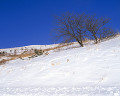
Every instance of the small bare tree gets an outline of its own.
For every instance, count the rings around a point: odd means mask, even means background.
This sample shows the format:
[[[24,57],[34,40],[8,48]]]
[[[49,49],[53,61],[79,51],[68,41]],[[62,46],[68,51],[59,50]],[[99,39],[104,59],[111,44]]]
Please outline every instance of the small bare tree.
[[[115,37],[117,34],[117,32],[111,28],[103,28],[100,34],[100,40],[107,39],[113,37]]]
[[[57,36],[55,37],[60,38],[62,38],[64,43],[74,41],[76,41],[81,45],[79,46],[83,47],[83,41],[85,37],[86,30],[85,29],[85,25],[84,27],[85,23],[85,18],[86,18],[85,14],[77,15],[75,15],[68,13],[64,14],[61,16],[59,16],[55,19],[57,19],[57,23],[58,27],[56,31],[57,31]]]
[[[102,31],[106,24],[109,23],[109,19],[104,18],[100,17],[102,18],[97,18],[94,16],[87,16],[86,23],[86,27],[87,31],[89,31],[92,35],[95,40],[95,44],[99,43],[98,42],[99,37],[100,39],[99,33],[100,35]]]

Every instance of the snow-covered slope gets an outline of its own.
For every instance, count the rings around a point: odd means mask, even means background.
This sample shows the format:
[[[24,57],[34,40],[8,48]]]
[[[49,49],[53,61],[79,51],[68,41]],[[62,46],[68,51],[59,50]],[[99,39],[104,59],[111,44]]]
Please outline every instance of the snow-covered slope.
[[[112,39],[101,43],[96,45],[86,45],[85,47],[81,48],[74,48],[57,52],[52,51],[49,55],[45,56],[40,56],[29,60],[27,59],[24,60],[18,59],[9,62],[9,63],[0,66],[0,96],[43,96],[41,95],[50,96],[102,96],[120,96],[120,37],[116,37],[115,39]]]

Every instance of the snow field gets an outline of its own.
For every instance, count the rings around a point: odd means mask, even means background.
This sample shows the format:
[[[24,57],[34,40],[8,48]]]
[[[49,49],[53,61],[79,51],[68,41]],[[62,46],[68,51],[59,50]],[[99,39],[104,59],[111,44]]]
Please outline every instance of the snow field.
[[[65,50],[57,51],[59,52],[50,51],[50,54],[46,56],[40,56],[29,60],[27,59],[23,60],[19,59],[11,61],[9,63],[0,66],[0,92],[1,96],[54,96],[120,96],[120,41],[120,37],[115,37],[117,38],[113,39],[100,43],[96,45],[86,45],[85,47],[81,48],[76,48]]]

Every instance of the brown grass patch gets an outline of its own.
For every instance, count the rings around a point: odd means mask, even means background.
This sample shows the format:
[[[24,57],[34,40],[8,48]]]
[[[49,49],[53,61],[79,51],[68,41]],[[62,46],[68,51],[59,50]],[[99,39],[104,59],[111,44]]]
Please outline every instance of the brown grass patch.
[[[0,65],[6,64],[5,63],[10,61],[13,60],[20,58],[23,59],[21,58],[29,57],[35,55],[34,51],[26,51],[28,52],[24,52],[18,55],[10,55],[5,57],[10,57],[10,59],[4,59],[0,61]],[[49,51],[62,48],[63,47],[65,47],[73,44],[75,43],[68,43],[64,44],[61,44],[58,46],[51,48],[43,49],[43,50],[45,54],[45,55],[49,55],[48,51]],[[55,65],[53,64],[52,64],[53,66]],[[2,57],[2,56],[1,55],[1,57]]]
[[[63,47],[65,47],[73,44],[75,43],[67,43],[65,44],[59,44],[58,46],[51,48],[45,49],[42,51],[48,51],[52,50],[59,49]]]
[[[13,57],[9,59],[4,59],[0,61],[0,65],[2,65],[11,60],[15,60],[17,58]]]

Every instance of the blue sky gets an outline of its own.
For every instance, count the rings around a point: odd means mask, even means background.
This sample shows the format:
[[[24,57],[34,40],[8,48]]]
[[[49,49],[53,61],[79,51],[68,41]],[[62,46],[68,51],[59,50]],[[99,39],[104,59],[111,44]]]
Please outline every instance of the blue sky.
[[[37,45],[50,44],[55,43],[52,38],[52,36],[51,34],[53,29],[55,25],[54,20],[54,15],[59,15],[65,12],[83,13],[83,12],[87,14],[95,14],[98,16],[103,16],[111,18],[111,23],[110,23],[115,29],[119,31],[120,29],[120,0],[0,0],[0,44],[0,48],[7,48],[23,46],[30,45]]]

